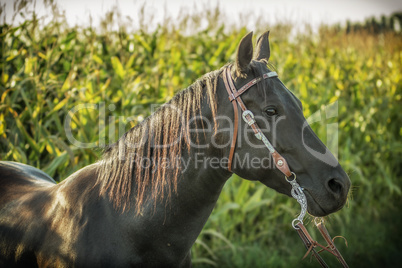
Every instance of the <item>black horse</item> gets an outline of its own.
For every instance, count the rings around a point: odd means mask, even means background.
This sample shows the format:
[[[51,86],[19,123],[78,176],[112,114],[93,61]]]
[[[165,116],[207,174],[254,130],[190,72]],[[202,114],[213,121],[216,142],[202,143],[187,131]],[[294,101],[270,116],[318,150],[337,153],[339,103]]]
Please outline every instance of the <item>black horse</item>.
[[[58,184],[46,174],[35,168],[22,164],[10,162],[0,162],[0,267],[7,267],[186,267],[191,266],[190,249],[203,227],[215,205],[223,186],[233,173],[249,180],[258,181],[283,194],[290,195],[291,187],[280,170],[273,164],[271,155],[262,142],[256,138],[250,126],[238,120],[234,123],[233,108],[225,88],[223,72],[229,73],[231,82],[237,89],[270,72],[268,61],[270,54],[267,32],[258,39],[256,52],[253,60],[252,32],[245,36],[239,44],[235,62],[203,76],[192,85],[179,93],[169,102],[144,121],[123,135],[118,142],[108,147],[101,160],[78,171]],[[266,79],[261,79],[242,94],[242,101],[253,114],[263,133],[286,160],[291,170],[297,174],[297,181],[304,189],[307,199],[309,213],[316,216],[325,216],[342,208],[345,203],[350,185],[349,178],[336,160],[307,124],[302,112],[301,102],[287,89],[277,77],[273,76]],[[232,160],[228,159],[234,138],[236,139]],[[233,138],[234,124],[238,130]]]

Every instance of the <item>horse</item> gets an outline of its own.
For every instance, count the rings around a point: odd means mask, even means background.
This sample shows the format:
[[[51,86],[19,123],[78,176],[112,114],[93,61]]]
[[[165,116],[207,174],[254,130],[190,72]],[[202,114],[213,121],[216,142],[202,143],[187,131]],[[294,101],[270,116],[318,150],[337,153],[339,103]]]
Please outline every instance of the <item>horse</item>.
[[[115,143],[106,147],[100,160],[79,170],[58,184],[50,177],[36,168],[19,163],[0,161],[0,267],[191,267],[190,250],[215,206],[223,186],[234,173],[249,181],[257,181],[280,193],[291,196],[290,177],[301,186],[306,196],[309,213],[314,216],[325,216],[342,208],[345,204],[350,186],[350,180],[339,163],[315,134],[304,118],[300,100],[281,82],[270,63],[269,30],[259,37],[254,51],[252,32],[244,36],[238,45],[234,61],[201,77],[140,123],[128,131]]]

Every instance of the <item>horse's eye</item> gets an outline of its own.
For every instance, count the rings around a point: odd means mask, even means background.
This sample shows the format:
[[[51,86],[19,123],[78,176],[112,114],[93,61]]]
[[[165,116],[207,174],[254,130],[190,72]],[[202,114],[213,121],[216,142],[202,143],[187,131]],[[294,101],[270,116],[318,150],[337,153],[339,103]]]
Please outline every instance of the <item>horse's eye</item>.
[[[271,108],[267,108],[265,111],[265,114],[268,116],[273,116],[277,115],[277,110],[275,108],[269,107]]]

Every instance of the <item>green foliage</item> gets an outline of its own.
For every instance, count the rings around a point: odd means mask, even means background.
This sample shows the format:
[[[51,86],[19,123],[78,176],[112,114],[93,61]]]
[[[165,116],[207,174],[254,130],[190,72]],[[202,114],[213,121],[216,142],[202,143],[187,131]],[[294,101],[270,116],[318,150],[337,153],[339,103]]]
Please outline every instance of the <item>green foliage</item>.
[[[63,127],[69,111],[80,104],[90,104],[75,113],[71,123],[73,137],[80,142],[100,146],[116,141],[123,133],[152,112],[154,105],[165,103],[177,92],[205,73],[220,67],[232,58],[239,40],[248,30],[224,24],[223,14],[216,9],[194,16],[185,15],[175,23],[168,19],[166,24],[154,30],[141,29],[130,31],[123,26],[117,31],[112,30],[113,21],[104,20],[100,32],[94,28],[71,27],[61,18],[45,24],[34,16],[17,27],[4,24],[0,26],[1,43],[0,108],[0,158],[29,164],[42,169],[59,181],[80,168],[96,161],[101,151],[91,148],[79,148],[69,141]],[[283,82],[302,100],[306,117],[318,111],[325,113],[326,106],[337,101],[338,109],[335,118],[322,119],[321,124],[315,123],[311,126],[325,143],[328,123],[339,123],[339,159],[351,178],[354,187],[346,208],[327,218],[329,232],[343,235],[348,239],[349,249],[337,242],[351,266],[396,266],[401,248],[399,240],[401,219],[398,207],[401,203],[401,161],[402,155],[401,100],[402,38],[400,33],[390,31],[380,34],[371,34],[364,31],[349,33],[323,25],[317,33],[300,33],[295,36],[289,35],[293,25],[281,24],[268,26],[256,23],[258,29],[271,28],[271,57]],[[317,267],[307,259],[300,261],[305,251],[290,223],[299,210],[297,202],[257,183],[245,181],[235,176],[226,185],[215,209],[193,248],[194,267]],[[318,237],[317,233],[309,223],[308,228]],[[200,26],[202,21],[207,22],[206,28]],[[113,12],[106,17],[113,20]],[[330,255],[330,262],[337,263]]]

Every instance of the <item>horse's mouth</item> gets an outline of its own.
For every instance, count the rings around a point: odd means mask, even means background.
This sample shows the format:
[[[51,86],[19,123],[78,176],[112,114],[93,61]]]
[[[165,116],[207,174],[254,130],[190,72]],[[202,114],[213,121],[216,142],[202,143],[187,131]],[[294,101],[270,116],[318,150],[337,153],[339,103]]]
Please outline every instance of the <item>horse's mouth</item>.
[[[313,216],[318,217],[328,216],[327,215],[331,213],[329,213],[324,210],[321,206],[314,198],[310,193],[308,190],[304,189],[304,191],[303,191],[306,197],[307,201],[307,212]]]

